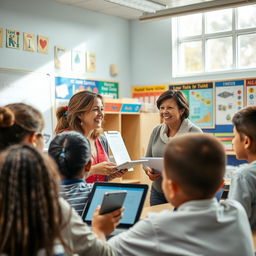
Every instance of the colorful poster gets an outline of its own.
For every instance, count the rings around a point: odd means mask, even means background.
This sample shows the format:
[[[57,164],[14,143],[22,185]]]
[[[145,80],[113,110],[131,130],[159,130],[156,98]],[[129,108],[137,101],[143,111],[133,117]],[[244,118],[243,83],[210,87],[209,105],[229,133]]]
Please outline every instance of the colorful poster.
[[[54,51],[54,58],[55,68],[57,69],[66,70],[70,70],[70,63],[71,65],[70,55],[65,48],[57,46],[55,46]]]
[[[55,77],[55,97],[56,99],[69,100],[72,96],[74,91],[73,86],[73,84],[69,81],[72,79],[68,78],[60,77]]]
[[[48,54],[49,50],[49,41],[48,37],[43,36],[39,35],[38,34],[37,40],[38,38],[38,51],[39,53],[43,53]]]
[[[249,106],[256,106],[256,78],[252,79],[247,79],[246,82],[246,105]]]
[[[132,98],[138,98],[139,102],[144,103],[149,103],[153,105],[155,105],[157,99],[161,94],[167,90],[168,90],[168,85],[151,85],[149,86],[138,86],[132,87]]]
[[[189,104],[190,113],[189,118],[193,123],[202,128],[212,128],[215,126],[214,119],[214,103],[213,82],[202,82],[200,83],[172,85],[169,86],[170,89],[181,90],[186,96],[188,100]]]
[[[118,88],[118,83],[116,82],[105,82],[99,81],[99,93],[104,96],[110,97],[116,99],[117,99],[119,95]]]
[[[70,99],[73,95],[74,94],[80,91],[87,90],[97,93],[99,93],[99,86],[98,81],[89,80],[60,77],[56,77],[55,80],[55,91],[56,99]]]
[[[233,133],[229,133],[225,132],[226,133],[214,133],[213,135],[222,143],[224,147],[226,152],[228,153],[232,153],[234,152],[232,142],[234,135]]]
[[[6,31],[6,47],[10,48],[19,49],[20,49],[20,32],[16,30],[8,29]]]
[[[96,72],[96,53],[91,52],[87,52],[86,55],[87,73],[88,72]]]
[[[97,93],[99,93],[99,82],[97,81],[81,79],[71,79],[70,81],[74,86],[74,93],[78,93],[77,92],[86,90],[91,91]]]
[[[85,52],[81,50],[72,50],[72,70],[77,72],[81,72],[84,73],[85,71]]]
[[[232,124],[232,118],[234,114],[244,106],[244,94],[243,90],[244,84],[244,80],[233,80],[231,81],[225,81],[215,82],[216,92],[216,124],[221,125],[225,125]]]
[[[35,35],[33,34],[24,32],[23,35],[23,49],[27,51],[31,51],[34,52],[36,50],[35,45]]]
[[[3,46],[4,34],[3,35],[4,31],[3,28],[0,28],[0,48],[4,47]]]

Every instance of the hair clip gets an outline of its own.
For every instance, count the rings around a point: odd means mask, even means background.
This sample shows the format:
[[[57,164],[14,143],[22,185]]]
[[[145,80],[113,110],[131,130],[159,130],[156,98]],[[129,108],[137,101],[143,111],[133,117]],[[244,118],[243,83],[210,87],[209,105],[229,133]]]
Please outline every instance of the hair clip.
[[[62,148],[62,150],[60,156],[60,157],[65,158],[65,148]]]
[[[68,112],[68,106],[64,106],[63,108],[65,112],[64,111],[63,115],[66,119]]]

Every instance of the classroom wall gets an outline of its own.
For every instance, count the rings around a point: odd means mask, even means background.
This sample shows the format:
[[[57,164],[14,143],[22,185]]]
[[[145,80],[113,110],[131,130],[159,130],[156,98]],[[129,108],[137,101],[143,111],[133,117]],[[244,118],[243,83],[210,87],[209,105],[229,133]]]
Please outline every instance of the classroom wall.
[[[0,27],[19,30],[22,32],[26,32],[38,34],[49,37],[50,41],[50,51],[48,55],[40,53],[22,51],[24,50],[9,49],[5,47],[0,48],[0,68],[11,68],[45,72],[54,74],[54,45],[65,47],[70,50],[82,44],[87,51],[95,52],[97,63],[96,73],[83,73],[87,78],[119,81],[119,89],[121,97],[130,96],[130,59],[130,22],[127,20],[81,9],[65,5],[49,0],[0,0]],[[120,72],[116,78],[109,75],[109,64],[118,64]],[[71,75],[66,72],[60,72],[60,74],[66,74],[69,78]]]
[[[144,22],[132,21],[131,24],[131,85],[139,85],[167,83],[170,81],[171,71],[171,18],[156,21]]]

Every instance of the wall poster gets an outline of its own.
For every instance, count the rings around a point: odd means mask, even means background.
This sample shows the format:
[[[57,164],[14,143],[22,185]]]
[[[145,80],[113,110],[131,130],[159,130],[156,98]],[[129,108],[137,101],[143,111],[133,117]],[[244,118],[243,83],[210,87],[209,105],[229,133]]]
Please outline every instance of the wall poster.
[[[214,97],[213,82],[201,82],[199,83],[188,84],[170,85],[169,87],[170,89],[181,90],[186,96],[189,102],[189,106],[190,112],[189,118],[193,123],[202,128],[215,128],[214,107]]]
[[[7,29],[6,32],[6,47],[9,48],[20,49],[20,32],[16,30],[11,29]]]
[[[106,81],[102,81],[87,79],[74,78],[70,78],[58,76],[59,77],[55,77],[55,92],[56,104],[57,106],[65,104],[67,104],[70,98],[76,93],[80,91],[88,90],[102,95],[106,95],[112,98],[118,98],[118,82]]]
[[[256,106],[256,80],[255,78],[253,79],[246,79],[246,105],[249,106]]]
[[[232,118],[234,114],[244,106],[244,94],[243,90],[244,84],[244,80],[233,80],[229,81],[223,81],[215,82],[216,92],[216,125],[225,125],[232,124]]]
[[[3,28],[0,27],[0,48],[4,47],[3,46],[4,34],[4,32]]]
[[[155,103],[157,99],[161,94],[167,90],[168,90],[168,85],[150,85],[148,86],[136,86],[132,87],[132,98],[138,98],[139,102],[144,103],[149,103],[155,105]]]
[[[23,35],[23,49],[27,51],[35,52],[36,49],[35,44],[35,35],[31,33],[28,33],[24,32]]]

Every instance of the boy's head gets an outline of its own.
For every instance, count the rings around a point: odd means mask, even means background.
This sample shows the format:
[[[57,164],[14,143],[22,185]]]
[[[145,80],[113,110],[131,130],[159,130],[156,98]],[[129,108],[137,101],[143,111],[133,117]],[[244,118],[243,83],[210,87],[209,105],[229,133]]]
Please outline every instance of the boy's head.
[[[248,160],[249,154],[256,154],[256,108],[255,106],[251,106],[243,109],[237,112],[234,116],[232,120],[232,121],[234,125],[234,137],[233,141],[232,141],[235,152],[238,159],[243,159]]]
[[[205,134],[191,133],[173,139],[167,146],[164,155],[164,168],[162,188],[167,199],[176,207],[187,201],[194,200],[208,199],[213,197],[215,193],[222,184],[225,170],[226,158],[223,146],[217,139],[210,135]]]
[[[84,136],[77,132],[67,132],[59,134],[54,138],[50,144],[49,149],[49,153],[55,160],[59,168],[60,174],[66,179],[83,178],[85,175],[85,171],[89,171],[91,166],[91,149],[89,141]]]

